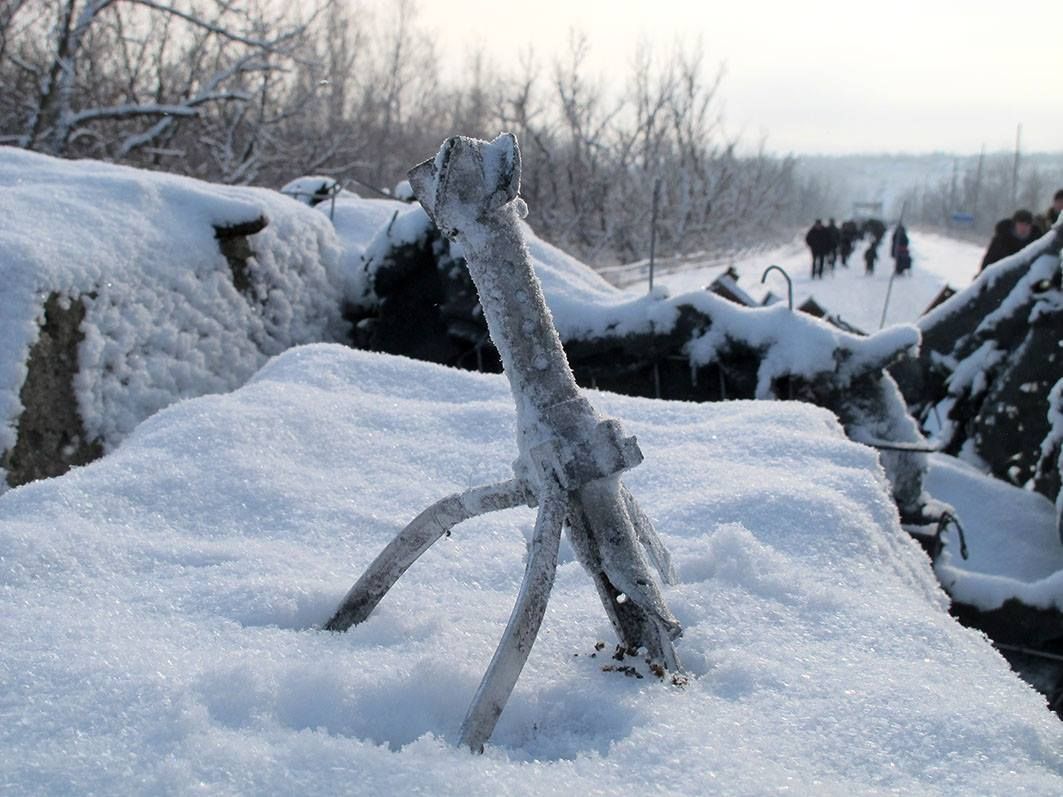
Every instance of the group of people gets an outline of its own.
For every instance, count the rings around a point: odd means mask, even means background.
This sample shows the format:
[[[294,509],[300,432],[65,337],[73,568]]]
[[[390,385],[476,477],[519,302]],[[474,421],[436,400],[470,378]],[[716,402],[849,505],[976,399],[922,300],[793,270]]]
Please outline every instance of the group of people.
[[[812,253],[812,279],[822,278],[826,267],[829,266],[832,274],[839,260],[844,267],[848,267],[848,260],[854,249],[856,240],[862,237],[863,232],[854,221],[844,221],[840,228],[835,224],[835,219],[831,218],[828,225],[823,225],[822,220],[817,219],[806,235],[805,240]]]
[[[838,226],[832,217],[826,226],[818,218],[806,234],[805,240],[812,254],[812,279],[822,279],[827,267],[833,273],[838,262],[848,268],[848,260],[855,248],[855,242],[870,234],[871,240],[864,253],[865,274],[873,275],[878,253],[878,247],[886,232],[886,225],[877,219],[868,219],[861,224],[849,219]],[[899,273],[909,270],[911,266],[907,234],[902,225],[898,225],[892,240],[891,251]]]
[[[833,273],[837,262],[848,268],[848,260],[854,249],[855,242],[869,233],[872,238],[864,253],[865,274],[873,275],[878,257],[878,248],[887,227],[880,221],[871,218],[859,225],[853,221],[845,221],[839,228],[832,217],[826,226],[818,218],[804,237],[812,256],[812,279],[822,279],[827,268]],[[1037,216],[1027,209],[1019,209],[1009,218],[1004,219],[996,224],[994,234],[981,263],[981,269],[1019,251],[1052,227],[1063,212],[1063,188],[1053,195],[1052,205],[1042,214]],[[890,253],[894,261],[896,275],[910,273],[912,264],[907,231],[902,223],[898,223],[891,239]]]
[[[982,261],[981,271],[991,264],[1019,251],[1053,226],[1063,211],[1063,188],[1054,194],[1052,205],[1040,217],[1035,217],[1033,213],[1026,209],[1017,210],[1012,216],[998,222],[992,238]]]

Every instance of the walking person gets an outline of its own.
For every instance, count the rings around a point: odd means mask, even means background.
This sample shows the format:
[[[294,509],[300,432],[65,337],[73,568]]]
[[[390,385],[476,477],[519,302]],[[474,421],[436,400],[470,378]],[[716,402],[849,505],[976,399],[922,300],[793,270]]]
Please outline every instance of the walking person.
[[[875,263],[877,259],[877,249],[878,245],[876,241],[872,240],[868,245],[864,253],[865,267],[865,275],[870,276],[874,274],[875,267]]]
[[[812,258],[812,268],[811,275],[812,279],[822,278],[823,272],[824,260],[829,249],[830,243],[829,234],[821,219],[816,219],[814,223],[805,236],[805,240],[811,252]]]
[[[834,218],[830,218],[828,226],[826,227],[828,244],[827,257],[832,275],[834,272],[838,257],[841,235],[839,228],[836,225]]]
[[[895,263],[895,273],[900,276],[911,269],[911,259],[909,249],[909,240],[906,229],[902,223],[898,223],[893,234],[891,244],[891,254]]]
[[[854,251],[855,246],[855,242],[859,236],[856,224],[851,220],[847,220],[841,225],[840,230],[841,237],[840,246],[840,254],[843,267],[848,267],[848,259]]]
[[[994,235],[983,258],[980,271],[992,264],[1019,251],[1034,240],[1035,236],[1034,218],[1030,210],[1021,209],[1016,211],[1010,219],[1003,219],[996,224]]]

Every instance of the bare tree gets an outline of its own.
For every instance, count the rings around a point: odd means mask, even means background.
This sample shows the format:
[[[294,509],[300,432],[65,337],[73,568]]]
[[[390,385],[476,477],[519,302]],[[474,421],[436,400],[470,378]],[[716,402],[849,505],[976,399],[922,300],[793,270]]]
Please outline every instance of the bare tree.
[[[725,132],[717,106],[723,71],[712,69],[700,43],[655,54],[645,45],[635,52],[627,75],[607,82],[592,71],[587,37],[573,31],[566,52],[542,65],[531,51],[502,68],[491,63],[482,50],[474,50],[458,78],[446,82],[432,32],[421,25],[415,0],[386,5],[348,0],[320,0],[308,11],[285,10],[271,0],[7,0],[0,12],[0,141],[61,156],[101,158],[226,182],[280,185],[301,174],[325,174],[383,189],[404,178],[404,167],[458,129],[486,137],[512,130],[524,143],[525,193],[533,210],[529,221],[541,235],[593,264],[645,258],[656,185],[658,253],[734,249],[791,229],[818,189],[796,178],[792,159],[773,157],[762,147],[747,155]]]
[[[14,77],[15,103],[3,117],[2,141],[56,155],[82,155],[134,161],[173,140],[176,129],[191,121],[199,123],[212,116],[216,125],[228,121],[230,129],[257,105],[264,115],[271,102],[271,81],[289,65],[314,13],[302,19],[268,10],[268,4],[235,4],[221,0],[23,0],[0,20],[6,33],[20,28],[18,43],[5,34],[0,74]],[[245,162],[251,157],[247,146],[230,154]],[[214,140],[215,147],[231,145],[223,138]]]

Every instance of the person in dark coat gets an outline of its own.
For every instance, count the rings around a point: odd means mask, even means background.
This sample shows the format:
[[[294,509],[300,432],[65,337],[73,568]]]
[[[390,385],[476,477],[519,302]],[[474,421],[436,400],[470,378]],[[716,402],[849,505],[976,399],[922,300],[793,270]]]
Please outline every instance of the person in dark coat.
[[[827,229],[822,223],[821,219],[816,219],[813,226],[807,232],[805,240],[811,252],[812,258],[812,279],[822,278],[825,257],[830,248],[830,235]]]
[[[909,248],[909,239],[906,229],[903,224],[898,223],[894,231],[891,242],[891,254],[895,263],[895,274],[902,275],[911,268],[911,260]]]
[[[993,237],[990,242],[982,262],[980,271],[992,264],[1019,251],[1034,240],[1035,234],[1034,220],[1031,211],[1024,209],[1020,209],[1014,213],[1010,219],[1003,219],[997,223]]]
[[[840,231],[835,222],[835,218],[830,218],[827,228],[829,247],[827,251],[827,260],[833,273],[837,262],[841,236]]]
[[[841,261],[844,267],[848,267],[848,259],[851,255],[854,249],[856,239],[859,237],[857,226],[852,220],[846,220],[841,226],[840,231],[841,235],[840,250]]]
[[[877,242],[871,241],[864,252],[865,268],[865,275],[873,275],[874,273],[875,263],[877,259]]]
[[[1039,231],[1042,235],[1052,228],[1063,211],[1063,188],[1055,193],[1052,204],[1038,220]]]

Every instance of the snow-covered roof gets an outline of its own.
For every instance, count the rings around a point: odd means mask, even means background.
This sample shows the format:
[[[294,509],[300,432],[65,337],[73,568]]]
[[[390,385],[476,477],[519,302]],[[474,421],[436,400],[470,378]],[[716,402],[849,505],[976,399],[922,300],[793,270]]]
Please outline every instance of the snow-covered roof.
[[[484,756],[473,756],[454,744],[463,713],[502,631],[520,581],[534,514],[525,508],[462,523],[409,570],[367,622],[342,635],[317,630],[370,559],[419,511],[447,493],[508,477],[515,450],[513,405],[505,379],[322,344],[288,350],[233,393],[180,402],[147,420],[110,456],[60,477],[22,486],[0,496],[0,655],[6,722],[0,724],[0,782],[17,793],[429,793],[442,795],[553,794],[1058,794],[1063,792],[1063,727],[981,636],[954,622],[922,552],[902,530],[874,451],[848,441],[829,412],[796,402],[679,403],[595,394],[594,404],[638,436],[647,460],[624,478],[670,547],[680,579],[665,595],[686,630],[677,647],[691,679],[683,689],[658,682],[637,660],[613,661],[611,629],[591,582],[566,545],[541,634]],[[630,664],[642,679],[608,668]]]
[[[343,330],[340,249],[332,226],[322,214],[271,190],[213,185],[191,179],[90,161],[64,161],[13,148],[0,147],[0,404],[0,453],[13,446],[28,353],[39,334],[45,300],[52,292],[67,300],[80,300],[86,307],[75,392],[87,433],[111,448],[152,412],[180,398],[229,390],[241,384],[269,357],[298,342],[338,339]],[[219,249],[214,228],[246,223],[264,216],[269,225],[251,239],[254,256],[247,265],[251,287],[245,296],[235,287],[228,263]]]

